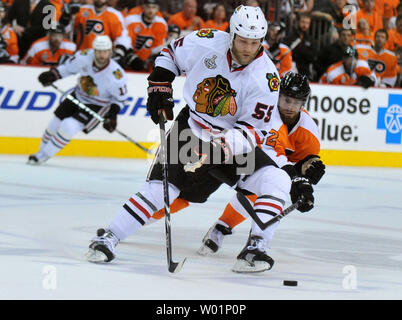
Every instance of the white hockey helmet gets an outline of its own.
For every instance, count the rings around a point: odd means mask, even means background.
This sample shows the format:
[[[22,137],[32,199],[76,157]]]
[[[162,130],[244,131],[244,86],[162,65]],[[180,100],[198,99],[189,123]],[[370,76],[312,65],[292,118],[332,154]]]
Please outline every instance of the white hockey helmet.
[[[112,42],[109,37],[110,36],[104,35],[100,35],[102,36],[97,36],[94,40],[92,44],[93,49],[96,50],[111,50],[112,48]]]
[[[267,22],[265,18],[264,14],[260,7],[256,7],[240,5],[234,11],[230,19],[230,40],[232,45],[234,38],[235,34],[245,38],[254,39],[263,39],[267,32]]]

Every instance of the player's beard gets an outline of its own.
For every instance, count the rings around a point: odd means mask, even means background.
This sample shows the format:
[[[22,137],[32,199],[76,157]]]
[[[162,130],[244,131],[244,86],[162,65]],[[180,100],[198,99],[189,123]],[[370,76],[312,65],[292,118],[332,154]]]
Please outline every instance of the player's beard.
[[[244,66],[249,64],[254,60],[261,48],[261,45],[258,50],[256,50],[255,54],[248,57],[242,57],[241,55],[234,46],[233,46],[231,50],[232,55],[235,61],[239,63],[240,65]]]

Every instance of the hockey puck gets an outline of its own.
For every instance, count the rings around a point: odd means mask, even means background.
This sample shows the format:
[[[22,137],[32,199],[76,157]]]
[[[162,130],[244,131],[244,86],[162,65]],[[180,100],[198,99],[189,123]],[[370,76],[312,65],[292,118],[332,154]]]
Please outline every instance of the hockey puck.
[[[294,280],[284,280],[283,283],[283,285],[288,286],[297,286],[298,284],[298,282]]]

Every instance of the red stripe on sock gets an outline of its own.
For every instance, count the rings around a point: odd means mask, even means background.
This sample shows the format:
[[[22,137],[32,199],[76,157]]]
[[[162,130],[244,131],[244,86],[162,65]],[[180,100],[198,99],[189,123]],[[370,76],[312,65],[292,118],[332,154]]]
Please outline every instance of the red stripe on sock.
[[[264,202],[257,202],[259,203],[255,203],[254,206],[263,205],[269,206],[277,209],[278,209],[281,213],[283,209],[282,208],[282,207],[272,203]]]
[[[148,212],[148,211],[132,198],[130,198],[129,201],[145,214],[148,219],[150,219],[151,215]]]

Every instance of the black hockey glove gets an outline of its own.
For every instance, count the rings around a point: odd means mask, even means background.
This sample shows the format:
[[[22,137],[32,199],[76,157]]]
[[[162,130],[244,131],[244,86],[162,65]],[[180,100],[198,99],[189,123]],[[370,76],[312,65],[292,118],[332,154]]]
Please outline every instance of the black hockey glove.
[[[105,121],[103,123],[103,128],[109,132],[111,133],[116,129],[117,125],[117,114],[119,113],[120,109],[120,107],[119,106],[115,104],[111,104],[110,110],[108,111],[104,117]]]
[[[44,72],[39,75],[38,79],[44,87],[51,85],[53,82],[61,78],[57,70],[58,69],[52,68],[48,71]]]
[[[173,120],[173,109],[174,105],[173,96],[173,90],[171,82],[160,82],[148,81],[149,85],[148,90],[147,111],[150,113],[152,121],[156,124],[160,123],[159,122],[159,115],[162,111],[166,120]]]
[[[292,183],[290,193],[292,203],[294,203],[300,199],[304,200],[300,206],[299,204],[298,210],[301,212],[306,212],[311,210],[314,206],[313,188],[307,178],[301,177],[296,177],[292,179]]]
[[[361,86],[366,89],[372,86],[374,86],[375,82],[371,77],[363,75],[363,76],[360,77],[357,82],[357,85]]]
[[[118,44],[117,46],[116,44],[115,50],[114,48],[112,59],[116,61],[123,69],[126,69],[126,67],[124,63],[126,52],[126,48],[123,46]]]
[[[62,9],[62,14],[60,18],[59,23],[64,26],[67,26],[69,23],[71,19],[71,16],[79,12],[81,4],[77,2],[72,2],[64,4],[63,8]]]
[[[321,161],[319,156],[315,155],[310,155],[301,160],[297,163],[296,163],[295,167],[299,174],[309,179],[310,182],[314,185],[316,185],[320,180],[325,173],[325,166],[322,161]]]
[[[138,57],[131,49],[124,58],[124,65],[126,69],[128,69],[136,71],[142,71],[145,69],[145,65],[143,60]]]

